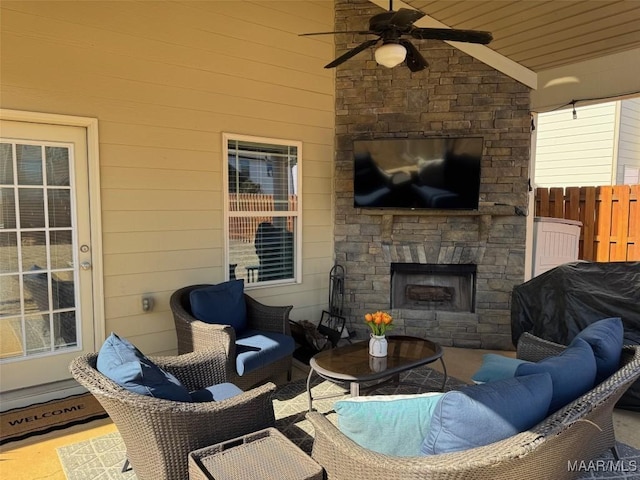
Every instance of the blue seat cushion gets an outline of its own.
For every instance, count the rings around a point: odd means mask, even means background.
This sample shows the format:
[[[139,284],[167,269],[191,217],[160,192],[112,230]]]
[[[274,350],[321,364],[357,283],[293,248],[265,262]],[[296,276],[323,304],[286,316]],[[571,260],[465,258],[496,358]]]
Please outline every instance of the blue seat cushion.
[[[191,402],[191,397],[188,391],[175,376],[157,366],[127,340],[111,333],[102,346],[97,357],[97,370],[125,389],[138,394],[176,401]]]
[[[295,342],[293,337],[284,334],[248,329],[236,336],[236,372],[241,376],[256,369],[274,362],[292,354],[295,348]]]
[[[459,390],[445,393],[437,404],[432,417],[429,431],[421,448],[421,454],[428,455],[455,452],[490,444],[504,439],[526,430],[541,422],[546,416],[552,396],[552,381],[548,372],[524,377],[517,377],[464,387]]]
[[[502,355],[494,354],[484,354],[481,366],[471,379],[476,383],[482,383],[514,377],[517,367],[521,364],[527,362],[524,360],[518,359]]]
[[[615,372],[619,367],[624,338],[624,328],[621,318],[617,317],[613,317],[600,320],[593,323],[577,334],[576,338],[581,338],[589,344],[594,352],[597,370],[595,382],[599,383],[607,378]]]
[[[437,403],[444,394],[435,392],[415,395],[377,395],[365,397],[357,397],[336,401],[333,406],[338,416],[337,420],[339,430],[352,440],[364,448],[380,453],[395,456],[418,456],[423,441],[429,430],[432,415]]]
[[[585,393],[593,387],[596,374],[596,364],[593,350],[587,342],[577,336],[564,351],[557,355],[543,359],[535,363],[522,363],[516,370],[517,377],[539,373],[548,372],[551,376],[553,384],[553,397],[549,409],[549,415]]]
[[[238,279],[196,289],[190,291],[190,303],[193,316],[197,319],[207,323],[214,324],[230,325],[237,333],[241,332],[245,329],[247,324],[246,313],[246,306],[244,296],[244,280]]]
[[[202,402],[221,401],[232,397],[242,393],[242,390],[232,383],[221,383],[205,388],[196,391],[190,392],[191,398],[193,402]]]

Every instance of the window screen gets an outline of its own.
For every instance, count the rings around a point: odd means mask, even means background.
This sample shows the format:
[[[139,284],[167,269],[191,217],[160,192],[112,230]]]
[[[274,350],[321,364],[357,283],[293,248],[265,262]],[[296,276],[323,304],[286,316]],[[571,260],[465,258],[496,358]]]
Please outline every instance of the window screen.
[[[227,236],[229,271],[229,279],[243,278],[246,285],[297,280],[297,251],[300,215],[298,197],[298,175],[300,144],[241,137],[225,136],[227,163],[227,179],[225,191],[227,198]]]

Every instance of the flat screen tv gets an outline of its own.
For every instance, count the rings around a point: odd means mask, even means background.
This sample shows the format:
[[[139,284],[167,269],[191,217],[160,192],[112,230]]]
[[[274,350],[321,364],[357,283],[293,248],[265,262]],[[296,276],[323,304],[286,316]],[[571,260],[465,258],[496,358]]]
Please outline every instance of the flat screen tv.
[[[354,206],[361,208],[424,209],[457,209],[472,210],[478,208],[483,142],[483,137],[431,137],[418,138],[355,140],[353,145],[354,157]]]

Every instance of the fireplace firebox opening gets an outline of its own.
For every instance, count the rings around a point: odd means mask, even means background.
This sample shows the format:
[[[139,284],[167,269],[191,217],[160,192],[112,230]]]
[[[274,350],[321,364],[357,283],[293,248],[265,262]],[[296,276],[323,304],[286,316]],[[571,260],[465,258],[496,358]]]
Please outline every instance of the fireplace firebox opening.
[[[475,295],[476,273],[477,268],[475,264],[432,264],[410,263],[391,263],[391,308],[399,309],[432,310],[458,312],[475,312]]]

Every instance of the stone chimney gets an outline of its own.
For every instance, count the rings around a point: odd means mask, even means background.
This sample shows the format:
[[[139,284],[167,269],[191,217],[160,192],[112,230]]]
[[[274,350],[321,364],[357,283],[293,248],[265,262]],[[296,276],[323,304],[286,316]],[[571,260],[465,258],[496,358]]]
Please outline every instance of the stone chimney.
[[[425,337],[447,346],[499,349],[512,349],[510,329],[510,297],[513,286],[524,281],[526,217],[517,214],[526,210],[528,199],[528,177],[530,157],[530,105],[529,88],[441,41],[416,39],[414,43],[430,64],[428,69],[413,74],[404,64],[390,70],[375,63],[372,48],[357,55],[336,69],[336,150],[334,179],[335,195],[335,258],[346,270],[345,309],[349,328],[359,339],[369,335],[363,317],[365,313],[380,310],[391,311],[396,325],[392,333]],[[476,211],[432,210],[426,211],[378,210],[353,208],[353,141],[357,139],[390,138],[421,138],[434,136],[447,137],[480,136],[485,140],[481,167],[480,208]],[[452,311],[437,304],[437,298],[452,294],[451,286],[441,279],[410,277],[411,294],[419,300],[430,294],[435,299],[419,308],[408,306],[391,309],[391,263],[425,265],[473,265],[472,306],[466,311]],[[366,30],[369,17],[383,10],[366,0],[336,0],[336,30]],[[349,34],[336,35],[337,55],[371,37]]]

